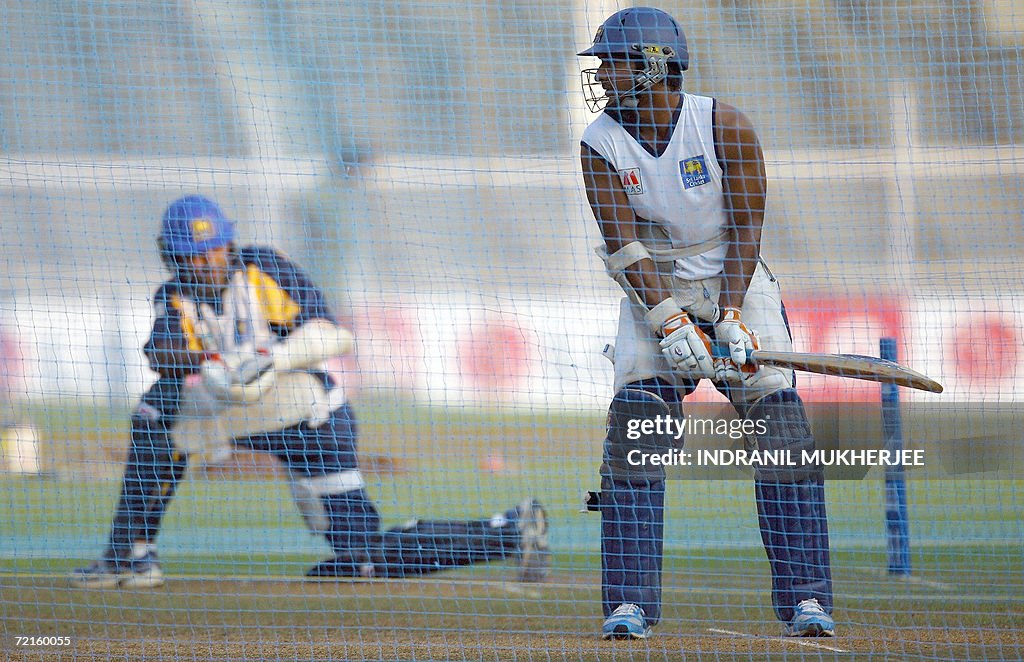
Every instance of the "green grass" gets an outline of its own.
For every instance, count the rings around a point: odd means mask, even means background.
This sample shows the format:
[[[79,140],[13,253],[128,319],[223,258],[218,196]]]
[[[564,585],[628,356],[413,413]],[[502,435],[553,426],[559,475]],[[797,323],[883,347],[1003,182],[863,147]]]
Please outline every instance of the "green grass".
[[[952,491],[947,481],[910,483],[912,550],[916,574],[933,581],[956,584],[969,572],[971,586],[999,594],[1023,589],[1019,514],[1024,486],[1012,481],[960,481]],[[238,530],[279,531],[283,539],[308,537],[282,480],[220,480],[198,475],[183,483],[163,527],[173,539],[189,541],[189,535],[216,543],[217,550],[206,555],[192,547],[183,553],[171,546],[161,548],[165,559],[176,562],[178,574],[291,575],[314,558],[308,553],[289,556],[268,548],[245,549],[230,539]],[[554,542],[571,566],[596,555],[597,514],[578,514],[578,488],[592,484],[585,473],[556,473],[553,466],[539,466],[523,475],[507,477],[425,469],[403,474],[371,477],[370,490],[378,501],[387,524],[397,524],[412,516],[443,518],[472,518],[507,508],[528,491],[539,494],[551,513]],[[0,559],[0,569],[18,572],[60,572],[96,553],[107,529],[119,486],[114,480],[77,483],[61,480],[18,478],[0,480],[0,503],[7,514],[6,536],[10,542],[21,538],[34,554],[21,557],[9,541],[7,558]],[[666,525],[669,554],[709,568],[720,560],[761,556],[750,483],[743,481],[681,481],[669,485]],[[885,568],[881,485],[864,482],[834,482],[828,489],[833,548],[857,568]],[[43,540],[58,539],[62,545],[46,555]],[[582,568],[591,572],[596,566],[592,558]],[[545,471],[559,481],[544,482]]]

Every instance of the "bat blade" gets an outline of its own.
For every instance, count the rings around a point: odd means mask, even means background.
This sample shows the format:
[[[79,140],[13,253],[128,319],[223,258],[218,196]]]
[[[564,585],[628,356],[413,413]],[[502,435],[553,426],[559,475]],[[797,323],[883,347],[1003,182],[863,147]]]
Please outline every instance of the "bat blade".
[[[760,364],[820,374],[894,384],[934,393],[944,392],[942,385],[923,374],[888,360],[875,357],[847,354],[820,354],[761,350],[754,350],[750,355],[750,359]]]
[[[870,356],[847,354],[824,354],[761,350],[754,350],[748,354],[748,360],[758,364],[803,371],[813,373],[894,384],[934,393],[944,392],[942,385],[923,374],[888,360]],[[718,342],[712,346],[713,354],[717,358],[730,358],[729,348],[726,344]]]

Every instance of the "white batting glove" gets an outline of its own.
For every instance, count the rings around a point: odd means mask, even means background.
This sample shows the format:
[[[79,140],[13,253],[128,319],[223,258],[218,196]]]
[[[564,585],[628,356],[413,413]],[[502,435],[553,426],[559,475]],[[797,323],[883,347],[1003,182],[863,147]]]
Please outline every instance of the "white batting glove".
[[[662,352],[672,367],[682,372],[696,374],[709,379],[715,379],[715,370],[710,338],[696,326],[685,312],[680,312],[664,322],[662,329],[663,338],[660,342]]]
[[[259,349],[212,355],[200,368],[204,386],[222,400],[233,403],[244,404],[257,402],[272,387],[276,380],[273,356],[266,350]]]
[[[747,370],[751,366],[737,366],[730,358],[715,358],[714,362],[716,375],[715,381],[719,383],[725,383],[737,385],[743,383],[744,379],[744,373],[740,370]]]
[[[720,318],[715,327],[716,340],[729,344],[730,359],[720,359],[716,361],[716,372],[719,379],[732,383],[738,383],[742,381],[743,373],[752,373],[757,369],[748,359],[748,352],[759,349],[759,339],[757,333],[749,328],[741,321],[739,309],[732,307],[722,309]]]

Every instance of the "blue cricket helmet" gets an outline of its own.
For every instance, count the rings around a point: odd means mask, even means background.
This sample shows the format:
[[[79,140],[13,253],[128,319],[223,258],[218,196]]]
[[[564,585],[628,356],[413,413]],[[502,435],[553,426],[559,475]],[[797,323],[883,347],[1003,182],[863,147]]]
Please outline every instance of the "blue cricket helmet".
[[[577,55],[583,56],[640,55],[651,54],[656,47],[668,62],[675,62],[683,72],[688,69],[689,59],[686,37],[678,22],[668,13],[652,7],[635,7],[621,10],[608,17],[597,30],[593,44]]]
[[[159,240],[161,251],[169,257],[192,257],[232,243],[235,238],[235,223],[226,217],[218,205],[210,199],[200,195],[189,195],[176,200],[169,205],[163,215]]]

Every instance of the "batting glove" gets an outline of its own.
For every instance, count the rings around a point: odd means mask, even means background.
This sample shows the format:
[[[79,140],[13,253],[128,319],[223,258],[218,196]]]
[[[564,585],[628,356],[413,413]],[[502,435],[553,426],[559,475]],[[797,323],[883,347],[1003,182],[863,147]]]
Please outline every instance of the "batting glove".
[[[213,393],[223,400],[234,403],[255,403],[272,387],[276,380],[276,372],[274,368],[274,360],[269,351],[262,349],[219,354],[215,354],[201,366],[200,372],[205,386]]]
[[[748,352],[760,349],[758,334],[746,326],[741,320],[741,313],[738,308],[728,307],[722,309],[720,318],[715,327],[716,339],[728,344],[730,355],[729,359],[721,359],[716,362],[716,371],[719,379],[732,383],[738,383],[742,381],[742,373],[750,374],[756,371],[756,367],[748,358]]]
[[[663,338],[660,342],[662,352],[672,367],[682,372],[699,375],[711,379],[716,378],[710,338],[696,326],[684,311],[667,319],[662,326]]]

